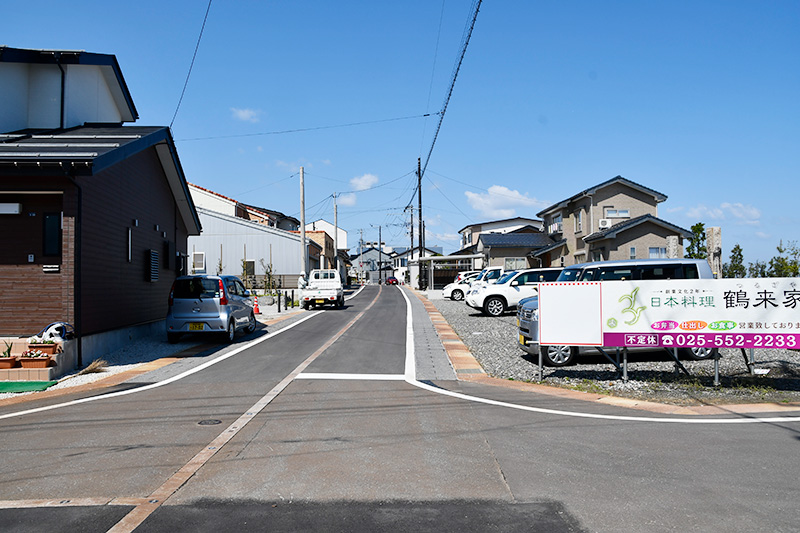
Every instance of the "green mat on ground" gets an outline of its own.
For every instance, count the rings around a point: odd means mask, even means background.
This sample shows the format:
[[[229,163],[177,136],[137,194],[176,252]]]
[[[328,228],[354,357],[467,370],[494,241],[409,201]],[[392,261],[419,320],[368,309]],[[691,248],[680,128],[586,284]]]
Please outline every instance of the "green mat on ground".
[[[58,381],[0,381],[0,393],[12,393],[36,391],[42,391],[58,383]]]

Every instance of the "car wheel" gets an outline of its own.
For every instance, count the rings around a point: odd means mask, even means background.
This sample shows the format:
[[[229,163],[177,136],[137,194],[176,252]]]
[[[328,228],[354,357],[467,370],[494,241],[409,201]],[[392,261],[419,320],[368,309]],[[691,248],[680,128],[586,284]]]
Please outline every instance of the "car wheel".
[[[459,289],[455,289],[451,294],[451,299],[455,301],[460,301],[464,299],[464,292]]]
[[[309,309],[309,305],[308,302],[303,302],[302,304],[302,308],[305,310],[307,310]]]
[[[577,348],[563,345],[552,345],[548,346],[540,346],[540,353],[542,354],[544,363],[549,366],[559,367],[566,366],[572,363],[576,354]]]
[[[233,321],[229,321],[227,330],[224,336],[225,341],[229,343],[233,342],[235,338],[235,327]]]
[[[505,311],[505,302],[501,298],[497,297],[490,297],[484,304],[484,312],[489,315],[495,317],[502,315]]]
[[[698,361],[702,360],[713,359],[715,354],[717,350],[716,348],[700,347],[692,347],[690,348],[683,348],[681,351],[685,358]]]
[[[168,332],[167,335],[167,339],[170,344],[174,344],[178,342],[180,338],[181,335],[178,333],[172,333]]]
[[[338,308],[341,309],[344,307],[345,301],[343,296],[341,297],[340,297],[337,303]]]
[[[247,333],[252,333],[256,328],[256,320],[253,313],[251,311],[248,324],[244,331]]]

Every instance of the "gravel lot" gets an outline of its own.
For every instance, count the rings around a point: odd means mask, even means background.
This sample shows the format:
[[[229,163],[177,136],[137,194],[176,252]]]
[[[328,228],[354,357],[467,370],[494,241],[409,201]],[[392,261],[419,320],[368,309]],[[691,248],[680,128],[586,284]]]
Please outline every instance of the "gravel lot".
[[[628,354],[628,382],[624,383],[616,369],[599,354],[582,356],[576,365],[558,368],[544,366],[543,380],[545,384],[636,399],[684,405],[769,402],[788,403],[800,402],[800,351],[782,350],[755,350],[756,369],[760,372],[768,371],[765,375],[750,376],[740,350],[722,349],[720,361],[720,387],[713,386],[714,360],[704,361],[681,360],[692,377],[676,374],[674,361],[664,352]],[[484,316],[464,303],[447,300],[431,300],[489,375],[505,379],[533,382],[538,380],[538,358],[525,354],[517,345],[516,315],[511,313],[495,318]]]

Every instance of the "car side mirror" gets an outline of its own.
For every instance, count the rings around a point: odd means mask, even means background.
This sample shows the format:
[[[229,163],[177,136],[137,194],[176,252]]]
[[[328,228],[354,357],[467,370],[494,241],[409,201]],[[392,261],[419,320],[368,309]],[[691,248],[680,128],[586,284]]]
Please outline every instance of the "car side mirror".
[[[518,280],[515,280],[511,282],[511,286],[518,286],[520,284]]]
[[[245,290],[244,295],[245,297],[249,297],[251,296],[251,292],[249,290]]]

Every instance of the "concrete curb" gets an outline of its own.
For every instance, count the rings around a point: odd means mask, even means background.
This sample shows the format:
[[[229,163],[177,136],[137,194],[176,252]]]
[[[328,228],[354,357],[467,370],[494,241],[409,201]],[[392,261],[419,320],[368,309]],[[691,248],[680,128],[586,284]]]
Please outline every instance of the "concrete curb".
[[[422,301],[460,381],[466,381],[504,388],[608,405],[612,405],[662,414],[679,415],[697,415],[748,414],[768,412],[800,412],[800,405],[794,404],[761,403],[755,404],[695,405],[674,405],[578,391],[541,384],[507,380],[488,376],[481,366],[441,314],[425,295],[413,288],[409,287],[414,294]]]

